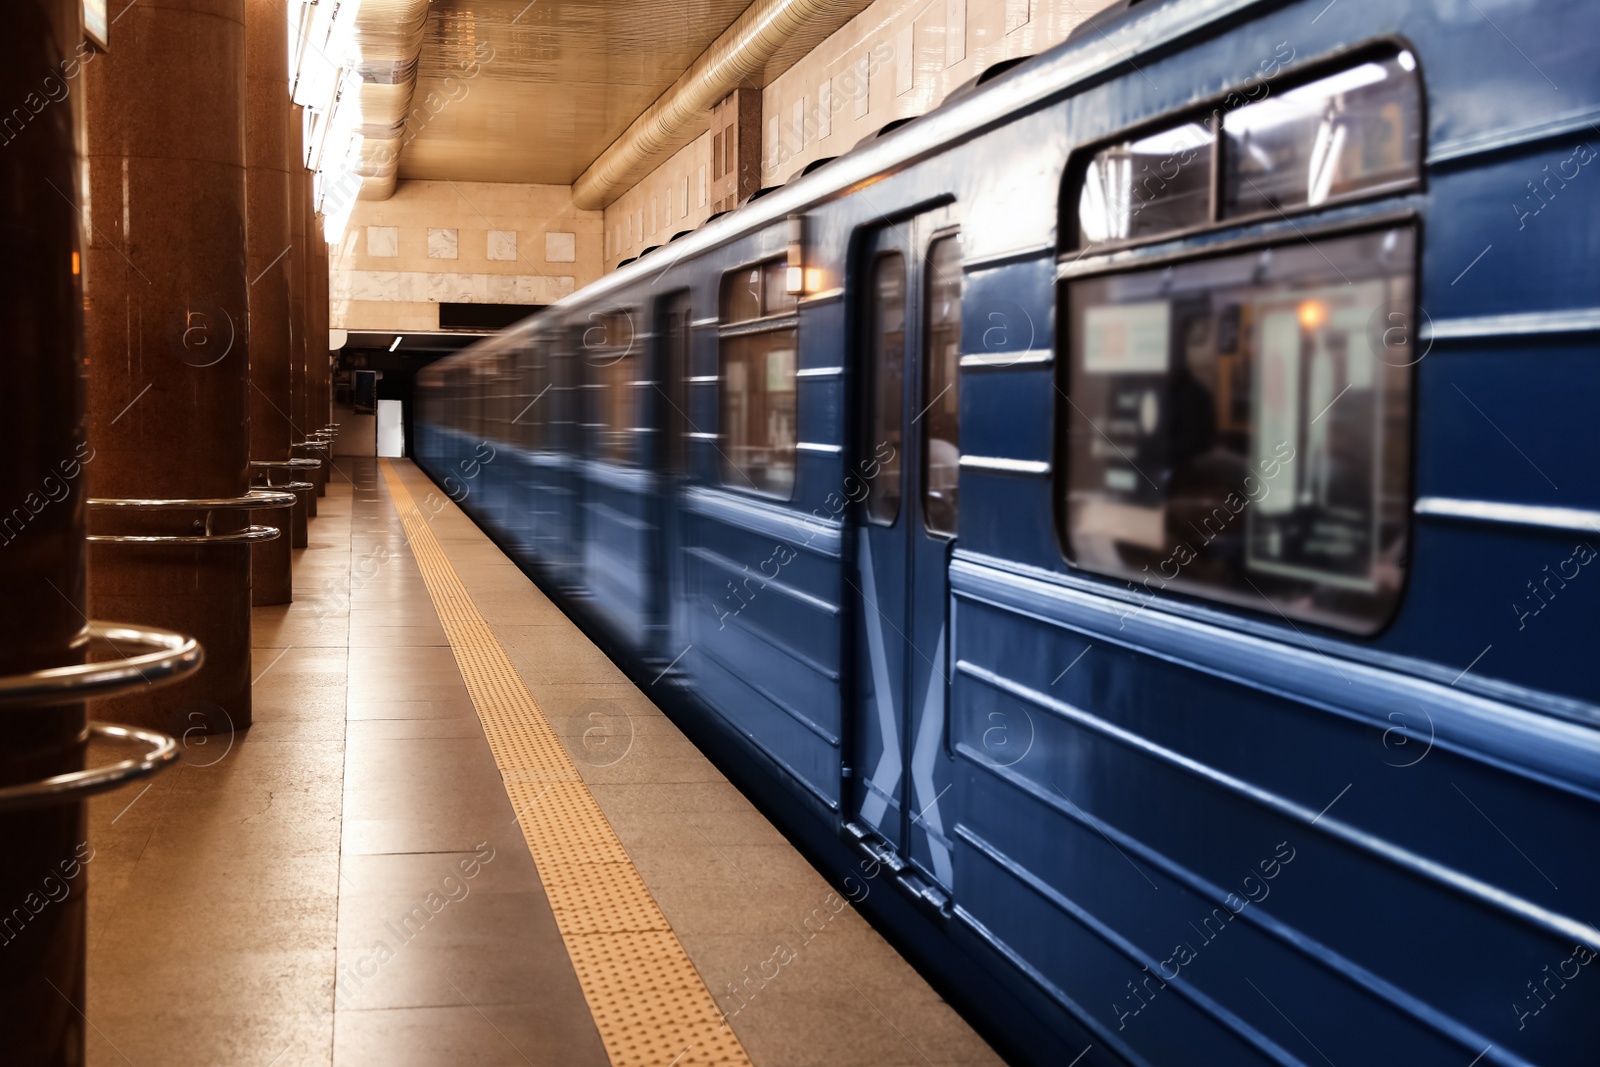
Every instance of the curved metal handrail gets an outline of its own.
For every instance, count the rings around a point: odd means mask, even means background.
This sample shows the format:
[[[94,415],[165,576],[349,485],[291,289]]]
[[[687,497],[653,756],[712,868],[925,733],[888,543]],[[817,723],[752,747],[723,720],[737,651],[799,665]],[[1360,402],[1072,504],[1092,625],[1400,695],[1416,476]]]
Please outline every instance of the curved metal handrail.
[[[307,491],[315,489],[314,483],[303,481],[292,481],[284,483],[274,483],[264,487],[279,490],[294,492]]]
[[[102,740],[142,742],[149,747],[144,754],[101,767],[58,775],[30,783],[0,788],[0,812],[56,803],[75,802],[85,797],[117,788],[131,781],[150,775],[178,759],[177,741],[169,735],[128,726],[101,722],[90,722],[86,728],[91,735]]]
[[[320,461],[309,457],[293,457],[282,461],[250,461],[250,467],[264,469],[305,469],[320,466]],[[282,488],[273,486],[267,488]]]
[[[196,545],[214,545],[247,544],[269,541],[281,535],[278,528],[251,524],[242,530],[219,534],[208,533],[195,535],[86,535],[86,541],[94,543],[125,543]]]
[[[272,492],[268,490],[255,490],[241,497],[224,498],[168,499],[137,499],[89,498],[88,503],[91,510],[222,510],[289,507],[295,502],[292,494]]]
[[[193,637],[163,629],[92,620],[88,624],[89,639],[102,641],[120,652],[120,644],[155,650],[114,660],[43,669],[19,675],[0,677],[0,709],[20,705],[47,706],[109,697],[147,685],[158,685],[184,678],[200,667],[204,660],[203,649]]]

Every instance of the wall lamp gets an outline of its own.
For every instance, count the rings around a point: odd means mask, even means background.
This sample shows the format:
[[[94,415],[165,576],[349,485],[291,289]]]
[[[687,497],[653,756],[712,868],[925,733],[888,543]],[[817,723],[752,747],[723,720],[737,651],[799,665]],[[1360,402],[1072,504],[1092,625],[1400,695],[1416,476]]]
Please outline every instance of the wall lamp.
[[[787,257],[786,290],[790,294],[802,294],[805,290],[804,247],[804,225],[805,219],[803,215],[792,215],[787,218]]]

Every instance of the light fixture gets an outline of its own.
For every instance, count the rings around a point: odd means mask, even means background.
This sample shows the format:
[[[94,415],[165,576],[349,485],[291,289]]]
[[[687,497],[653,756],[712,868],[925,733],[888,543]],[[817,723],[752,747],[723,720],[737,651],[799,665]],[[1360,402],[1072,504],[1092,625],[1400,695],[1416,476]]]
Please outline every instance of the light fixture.
[[[790,215],[787,220],[787,262],[786,291],[790,294],[799,294],[805,292],[804,247],[804,215]]]
[[[403,339],[403,335],[396,335],[396,336],[388,351],[392,353],[397,349]]]

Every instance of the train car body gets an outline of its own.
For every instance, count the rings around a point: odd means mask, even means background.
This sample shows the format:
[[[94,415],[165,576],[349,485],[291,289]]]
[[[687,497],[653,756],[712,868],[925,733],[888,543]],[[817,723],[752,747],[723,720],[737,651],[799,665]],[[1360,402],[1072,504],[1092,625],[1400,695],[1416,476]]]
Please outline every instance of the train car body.
[[[1585,422],[1599,394],[1600,68],[1591,59],[1600,13],[1588,0],[1512,5],[1481,0],[1182,0],[1140,4],[647,256],[419,377],[418,462],[612,651],[868,914],[1016,1059],[1042,1063],[1592,1064],[1600,1033],[1600,684],[1593,623],[1600,600],[1600,446]]]

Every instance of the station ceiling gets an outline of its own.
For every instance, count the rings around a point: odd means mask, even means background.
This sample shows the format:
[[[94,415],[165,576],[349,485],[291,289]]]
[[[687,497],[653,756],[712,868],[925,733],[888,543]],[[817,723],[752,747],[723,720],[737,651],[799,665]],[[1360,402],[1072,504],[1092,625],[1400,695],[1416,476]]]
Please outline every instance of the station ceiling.
[[[570,184],[751,4],[748,0],[527,0],[434,0],[428,15],[412,112],[433,94],[438,111],[420,125],[414,118],[400,160],[400,179]],[[685,131],[685,144],[703,128]]]

